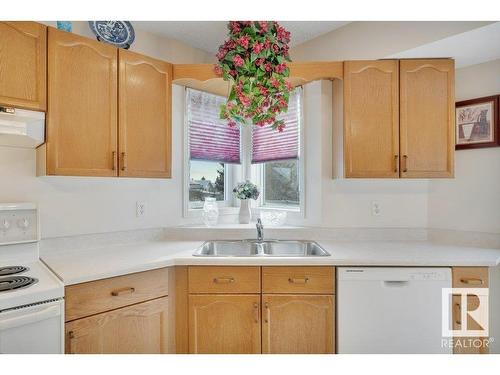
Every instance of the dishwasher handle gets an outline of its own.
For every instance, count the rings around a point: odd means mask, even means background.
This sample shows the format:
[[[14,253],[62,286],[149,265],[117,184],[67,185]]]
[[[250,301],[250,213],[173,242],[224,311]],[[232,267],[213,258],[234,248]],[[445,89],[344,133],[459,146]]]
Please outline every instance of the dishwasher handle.
[[[409,282],[409,280],[384,280],[383,283],[384,286],[389,287],[404,287],[408,286]]]

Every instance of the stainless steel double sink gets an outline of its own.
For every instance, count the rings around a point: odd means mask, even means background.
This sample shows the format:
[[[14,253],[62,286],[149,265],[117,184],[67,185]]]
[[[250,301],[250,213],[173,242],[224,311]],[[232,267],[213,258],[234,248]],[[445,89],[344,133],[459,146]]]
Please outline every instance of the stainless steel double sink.
[[[311,241],[279,240],[265,240],[261,241],[255,240],[217,240],[215,241],[208,241],[195,251],[194,256],[207,257],[256,257],[260,256],[267,257],[306,257],[329,256],[331,255],[315,242]]]

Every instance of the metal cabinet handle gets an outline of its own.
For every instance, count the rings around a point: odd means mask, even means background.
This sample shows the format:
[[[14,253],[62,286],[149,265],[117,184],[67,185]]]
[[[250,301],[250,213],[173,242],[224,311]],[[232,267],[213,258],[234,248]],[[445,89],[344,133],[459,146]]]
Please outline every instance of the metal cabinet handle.
[[[117,170],[117,153],[116,151],[112,151],[112,155],[113,163],[112,169],[113,171]]]
[[[69,344],[69,354],[73,354],[74,353],[73,348],[73,340],[75,337],[73,330],[68,332]]]
[[[112,291],[111,294],[113,296],[119,296],[125,294],[130,294],[135,292],[135,288],[131,287],[126,287],[128,288],[124,288]]]
[[[461,308],[461,304],[459,303],[455,303],[455,305],[457,308],[460,314]],[[457,325],[461,325],[461,319],[456,319],[455,322]]]
[[[394,172],[398,172],[398,160],[399,156],[398,155],[394,155]]]
[[[403,170],[401,171],[406,172],[408,171],[407,166],[407,161],[408,157],[407,155],[403,155],[403,168],[402,166]]]
[[[226,283],[232,283],[236,280],[232,277],[220,277],[218,278],[214,278],[213,281],[215,283],[223,284]]]
[[[256,324],[257,323],[259,322],[259,305],[258,303],[254,303],[253,305],[254,309],[254,315],[255,313],[254,318],[255,316],[254,320]]]
[[[122,152],[121,155],[122,160],[121,165],[121,169],[122,171],[126,171],[127,169],[127,162],[126,153],[124,152]]]
[[[460,281],[461,283],[469,285],[483,285],[484,281],[482,279],[476,278],[461,278]]]
[[[302,284],[306,284],[309,280],[308,276],[303,278],[290,278],[288,279],[289,283]]]

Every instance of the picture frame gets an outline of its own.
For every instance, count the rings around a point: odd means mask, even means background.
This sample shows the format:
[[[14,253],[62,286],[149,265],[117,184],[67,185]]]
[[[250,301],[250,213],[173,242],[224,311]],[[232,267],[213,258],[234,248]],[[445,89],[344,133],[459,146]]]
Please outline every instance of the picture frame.
[[[500,146],[500,130],[499,107],[500,95],[477,98],[458,102],[457,101],[455,114],[456,118],[456,142],[455,150],[494,147]]]

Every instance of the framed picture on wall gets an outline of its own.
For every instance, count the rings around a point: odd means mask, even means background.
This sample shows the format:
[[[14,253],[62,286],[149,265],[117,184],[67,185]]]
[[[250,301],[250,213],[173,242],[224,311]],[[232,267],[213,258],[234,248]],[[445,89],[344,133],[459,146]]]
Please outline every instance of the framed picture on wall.
[[[500,125],[498,109],[500,96],[491,96],[458,102],[456,104],[456,150],[463,149],[491,147],[500,146]]]

